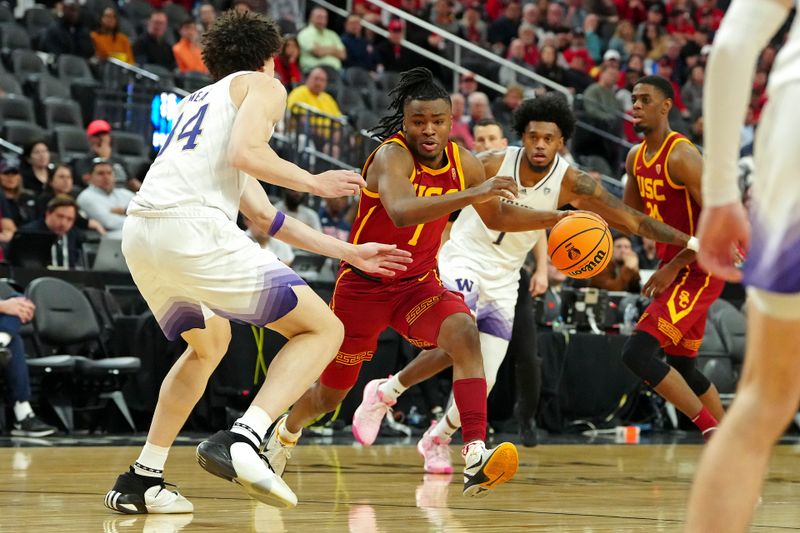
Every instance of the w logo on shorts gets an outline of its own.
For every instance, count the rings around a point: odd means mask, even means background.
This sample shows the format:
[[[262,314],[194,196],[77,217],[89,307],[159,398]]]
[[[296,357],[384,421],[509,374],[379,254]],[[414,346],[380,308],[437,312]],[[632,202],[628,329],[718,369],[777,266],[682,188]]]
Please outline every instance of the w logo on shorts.
[[[474,281],[466,279],[459,278],[455,280],[459,292],[471,292],[474,285]]]

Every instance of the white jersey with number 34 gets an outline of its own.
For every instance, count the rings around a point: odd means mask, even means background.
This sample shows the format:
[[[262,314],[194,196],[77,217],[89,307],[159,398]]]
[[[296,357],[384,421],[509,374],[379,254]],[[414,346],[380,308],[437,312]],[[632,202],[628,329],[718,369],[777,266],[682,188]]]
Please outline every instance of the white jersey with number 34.
[[[241,196],[248,176],[229,164],[227,158],[228,145],[237,110],[230,97],[230,83],[237,76],[251,73],[246,71],[234,73],[213,84],[194,92],[180,103],[173,127],[146,176],[141,189],[131,203],[128,212],[135,213],[162,211],[178,207],[203,207],[219,209],[231,220],[236,220]]]

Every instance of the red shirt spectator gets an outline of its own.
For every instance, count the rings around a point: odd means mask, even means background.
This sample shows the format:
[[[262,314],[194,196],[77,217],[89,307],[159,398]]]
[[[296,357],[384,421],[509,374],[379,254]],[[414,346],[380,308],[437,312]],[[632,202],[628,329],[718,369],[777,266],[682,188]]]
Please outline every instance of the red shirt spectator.
[[[642,0],[614,0],[617,12],[617,14],[621,20],[629,20],[635,25],[645,21],[647,17],[647,9]]]
[[[705,0],[703,4],[695,10],[695,20],[698,25],[703,25],[702,20],[706,17],[710,17],[710,28],[715,31],[718,29],[725,12],[716,5],[716,0]]]
[[[691,35],[695,34],[695,27],[688,13],[687,13],[681,9],[674,9],[669,15],[668,22],[666,26],[666,30],[668,34]]]
[[[300,84],[303,80],[301,71],[298,62],[300,51],[298,42],[296,36],[288,36],[285,40],[280,52],[275,58],[275,72],[276,76],[286,88],[290,89]]]
[[[574,48],[570,47],[563,51],[563,56],[567,62],[571,65],[573,57],[578,56],[582,57],[584,61],[585,68],[585,72],[589,73],[595,64],[591,56],[586,48]]]
[[[508,1],[500,0],[487,0],[484,7],[486,13],[490,20],[494,21],[499,18],[505,9]]]

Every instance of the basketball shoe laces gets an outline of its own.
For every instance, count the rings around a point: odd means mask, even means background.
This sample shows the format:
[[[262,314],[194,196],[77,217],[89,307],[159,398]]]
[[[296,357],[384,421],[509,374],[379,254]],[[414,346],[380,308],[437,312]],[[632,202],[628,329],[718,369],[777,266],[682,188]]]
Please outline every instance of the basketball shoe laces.
[[[280,447],[279,453],[283,455],[287,464],[291,456],[291,449],[297,444],[286,443],[280,436],[279,431],[275,436],[278,443]],[[275,471],[271,464],[266,456],[266,448],[260,454],[267,462],[270,467]]]
[[[442,439],[436,436],[431,438],[431,444],[432,454],[437,461],[438,462],[446,463],[450,464],[450,454],[448,444],[450,443],[450,439]]]
[[[383,393],[381,392],[379,387],[376,387],[376,397],[370,408],[366,413],[366,415],[371,421],[380,425],[384,417],[389,413],[394,412],[391,406],[385,402]]]

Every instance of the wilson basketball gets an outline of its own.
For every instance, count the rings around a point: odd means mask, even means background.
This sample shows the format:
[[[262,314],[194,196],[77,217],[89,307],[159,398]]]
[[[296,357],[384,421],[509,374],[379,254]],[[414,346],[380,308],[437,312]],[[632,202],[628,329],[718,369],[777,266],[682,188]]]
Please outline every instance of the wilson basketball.
[[[613,240],[606,222],[600,216],[590,213],[579,213],[560,220],[552,229],[548,241],[548,253],[554,266],[560,271],[571,278],[590,278],[601,272],[608,264],[612,256]]]

